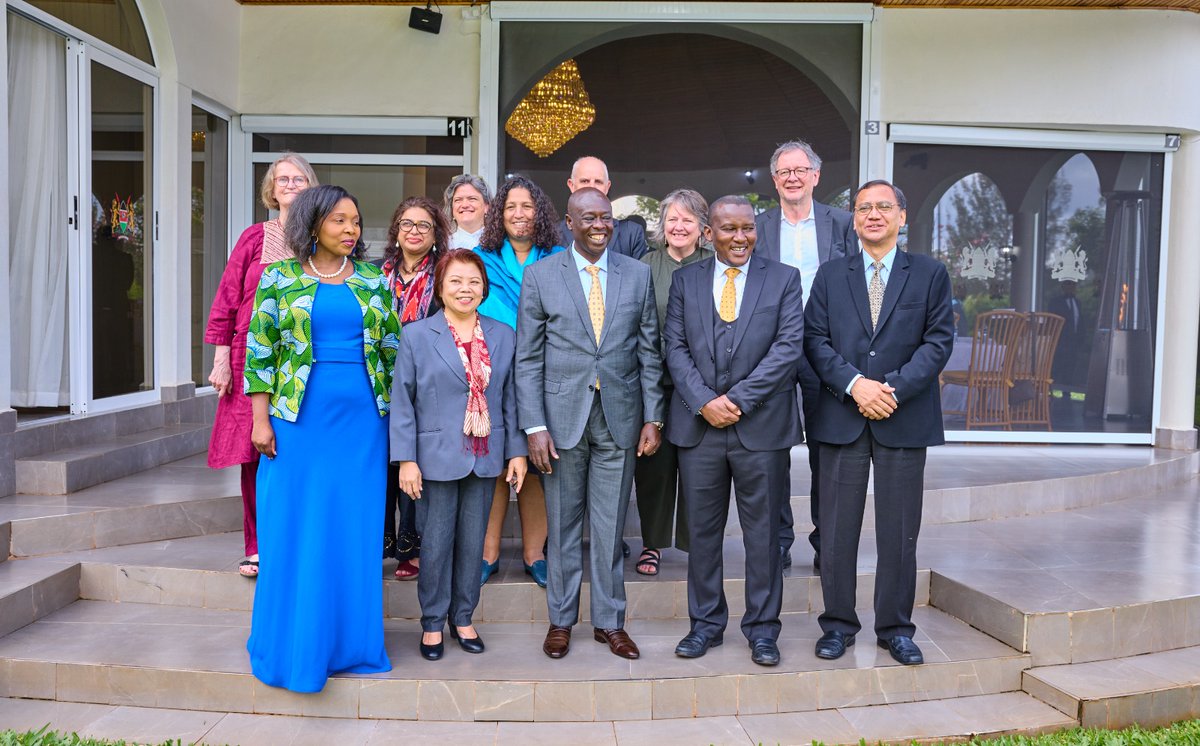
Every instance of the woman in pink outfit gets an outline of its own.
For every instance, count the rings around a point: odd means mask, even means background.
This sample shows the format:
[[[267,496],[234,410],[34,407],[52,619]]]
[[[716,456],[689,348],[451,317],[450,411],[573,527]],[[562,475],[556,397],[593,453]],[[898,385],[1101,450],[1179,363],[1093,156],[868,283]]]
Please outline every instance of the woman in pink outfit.
[[[250,226],[239,238],[225,268],[212,305],[205,335],[205,342],[216,346],[213,369],[208,379],[218,394],[218,403],[208,453],[208,467],[219,468],[240,465],[244,517],[243,532],[246,558],[239,564],[239,573],[252,579],[258,575],[258,549],[256,527],[256,479],[259,455],[251,443],[252,415],[251,402],[242,389],[243,371],[246,359],[246,335],[253,312],[255,295],[264,269],[274,262],[293,257],[284,240],[284,228],[289,208],[298,194],[318,182],[310,164],[298,154],[286,153],[270,166],[261,185],[260,198],[269,210],[278,210],[278,218]]]

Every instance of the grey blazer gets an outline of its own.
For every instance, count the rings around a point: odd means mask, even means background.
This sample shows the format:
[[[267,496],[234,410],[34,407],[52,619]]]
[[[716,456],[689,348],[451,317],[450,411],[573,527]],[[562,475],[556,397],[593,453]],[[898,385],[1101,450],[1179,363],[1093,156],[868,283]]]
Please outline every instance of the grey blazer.
[[[534,263],[525,270],[518,309],[516,369],[519,416],[521,430],[547,426],[557,448],[576,447],[584,431],[593,398],[593,386],[598,376],[601,386],[601,402],[609,431],[619,448],[634,448],[643,423],[663,420],[662,365],[655,298],[649,267],[638,260],[609,251],[605,304],[605,321],[600,340],[596,340],[574,258],[573,248]]]
[[[813,201],[813,211],[817,236],[819,263],[823,264],[831,259],[854,253],[858,248],[857,236],[854,229],[853,218],[850,212]],[[781,262],[779,241],[780,237],[781,209],[776,207],[762,213],[756,217],[756,228],[757,238],[755,246],[756,255]]]
[[[513,376],[515,334],[507,325],[485,316],[479,317],[492,365],[490,381],[485,392],[491,421],[488,455],[474,456],[467,446],[463,430],[468,391],[466,374],[443,311],[439,311],[425,319],[407,324],[402,333],[393,377],[391,414],[389,426],[391,462],[416,461],[425,480],[454,481],[474,473],[481,477],[496,477],[502,473],[508,459],[527,455],[526,440],[517,427],[516,393]]]

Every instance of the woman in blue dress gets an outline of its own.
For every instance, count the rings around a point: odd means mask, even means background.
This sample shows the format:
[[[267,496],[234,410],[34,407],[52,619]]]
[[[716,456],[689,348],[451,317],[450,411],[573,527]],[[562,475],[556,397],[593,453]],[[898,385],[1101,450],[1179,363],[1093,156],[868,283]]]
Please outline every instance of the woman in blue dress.
[[[487,212],[479,246],[475,250],[483,260],[490,288],[488,296],[479,306],[479,313],[516,328],[518,302],[524,269],[540,259],[564,250],[558,243],[558,217],[550,200],[541,188],[525,177],[515,176],[505,181],[498,190]],[[545,587],[548,579],[544,550],[547,534],[547,517],[543,491],[536,471],[531,469],[517,497],[521,528],[524,569],[540,587]],[[510,498],[510,485],[503,479],[497,479],[482,557],[481,586],[498,570],[502,531]]]
[[[248,648],[253,674],[266,684],[300,692],[320,692],[331,673],[383,673],[391,668],[384,646],[378,527],[385,491],[390,383],[400,330],[381,270],[361,260],[365,250],[357,201],[341,187],[321,186],[307,190],[293,203],[284,235],[296,256],[268,266],[261,280],[249,329],[245,389],[253,404],[252,443],[262,456],[257,481],[261,573],[255,596]]]

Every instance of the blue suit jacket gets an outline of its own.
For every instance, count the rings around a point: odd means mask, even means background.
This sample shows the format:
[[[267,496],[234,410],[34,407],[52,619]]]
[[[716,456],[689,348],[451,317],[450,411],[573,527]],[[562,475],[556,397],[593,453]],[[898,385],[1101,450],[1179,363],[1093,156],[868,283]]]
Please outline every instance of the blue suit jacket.
[[[463,430],[468,391],[465,370],[442,310],[424,319],[411,323],[403,329],[393,379],[390,427],[390,461],[416,461],[425,480],[454,481],[474,473],[481,477],[495,477],[502,473],[508,459],[527,455],[526,439],[517,426],[517,411],[513,367],[516,335],[510,327],[487,316],[479,316],[492,365],[491,377],[485,393],[491,422],[488,455],[476,456],[468,449]]]
[[[922,447],[944,443],[938,376],[950,357],[954,339],[950,279],[943,264],[926,256],[897,252],[886,288],[876,330],[872,331],[862,251],[826,263],[818,270],[805,314],[805,352],[821,383],[815,417],[808,429],[810,438],[830,444],[851,444],[868,426],[877,441],[888,447]],[[859,373],[872,380],[885,381],[895,388],[899,406],[889,418],[872,422],[859,413],[853,398],[844,392],[849,383]]]
[[[797,269],[751,254],[742,304],[735,326],[729,390],[725,392],[716,391],[715,334],[716,310],[713,295],[714,257],[680,268],[673,274],[663,335],[668,369],[676,386],[667,421],[667,436],[672,444],[683,447],[695,447],[710,426],[698,410],[722,392],[744,412],[733,428],[745,449],[756,451],[785,449],[804,441],[798,417],[795,382],[797,361],[801,358],[804,320],[800,276]]]

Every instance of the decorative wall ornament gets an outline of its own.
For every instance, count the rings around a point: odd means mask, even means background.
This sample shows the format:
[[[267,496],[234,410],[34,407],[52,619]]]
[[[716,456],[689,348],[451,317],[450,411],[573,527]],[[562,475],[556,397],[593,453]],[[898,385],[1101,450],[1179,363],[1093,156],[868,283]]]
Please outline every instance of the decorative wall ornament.
[[[1057,253],[1049,262],[1052,280],[1082,282],[1087,278],[1087,255],[1081,248],[1077,247],[1073,249],[1067,249]]]
[[[581,78],[575,61],[569,58],[549,73],[531,89],[513,111],[505,126],[505,131],[541,158],[549,156],[594,123],[596,112]]]
[[[132,238],[136,237],[138,232],[131,195],[123,200],[116,194],[112,202],[110,224],[113,236],[124,236]]]
[[[974,279],[989,280],[994,278],[1000,258],[1000,253],[997,248],[989,244],[982,247],[969,246],[960,250],[957,267],[960,276],[965,279]]]

